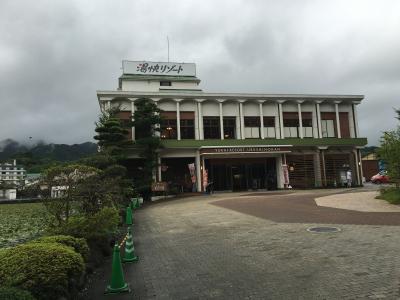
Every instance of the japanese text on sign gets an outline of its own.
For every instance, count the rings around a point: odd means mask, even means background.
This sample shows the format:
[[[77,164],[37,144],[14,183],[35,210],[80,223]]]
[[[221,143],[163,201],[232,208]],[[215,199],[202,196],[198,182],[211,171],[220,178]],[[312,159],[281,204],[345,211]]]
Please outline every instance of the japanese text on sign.
[[[185,76],[195,76],[196,74],[195,68],[195,64],[191,63],[180,63],[158,62],[132,61],[123,61],[123,73],[126,74],[154,75],[162,75]]]

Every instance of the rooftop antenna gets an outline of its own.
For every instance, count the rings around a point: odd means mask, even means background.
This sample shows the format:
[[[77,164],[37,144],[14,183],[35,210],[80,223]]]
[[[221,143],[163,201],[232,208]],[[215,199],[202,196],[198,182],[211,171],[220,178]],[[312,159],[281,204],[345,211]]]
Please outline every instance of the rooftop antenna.
[[[167,42],[168,56],[168,63],[170,61],[169,58],[170,54],[169,56],[169,38],[167,35]]]

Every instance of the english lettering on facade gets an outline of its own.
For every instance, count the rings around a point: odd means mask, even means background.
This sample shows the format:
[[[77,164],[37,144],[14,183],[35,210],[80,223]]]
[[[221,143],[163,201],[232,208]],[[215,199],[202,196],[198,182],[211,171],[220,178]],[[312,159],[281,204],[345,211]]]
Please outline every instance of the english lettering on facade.
[[[206,148],[201,150],[202,153],[244,153],[273,153],[290,152],[290,148],[286,147],[285,148],[281,147],[225,147],[223,148]]]

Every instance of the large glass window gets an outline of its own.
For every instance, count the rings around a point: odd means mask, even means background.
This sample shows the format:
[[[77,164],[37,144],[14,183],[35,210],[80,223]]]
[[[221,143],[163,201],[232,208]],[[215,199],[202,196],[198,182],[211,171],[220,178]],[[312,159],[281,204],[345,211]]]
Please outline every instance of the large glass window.
[[[182,119],[180,120],[181,134],[181,139],[194,139],[195,137],[194,120],[192,119]]]
[[[327,137],[335,137],[334,122],[334,120],[321,120],[322,137],[326,138]]]
[[[227,139],[235,139],[236,137],[236,117],[223,117],[224,134],[224,138]]]
[[[245,133],[245,138],[260,138],[260,117],[244,117],[244,123],[245,129],[244,127]]]
[[[274,138],[276,137],[275,128],[275,117],[269,116],[265,117],[263,117],[264,129],[263,127],[264,133],[264,137],[267,138]]]
[[[299,137],[298,130],[299,125],[299,121],[298,118],[296,119],[285,119],[283,120],[284,130],[284,135],[286,138],[295,137]]]
[[[163,119],[161,122],[161,135],[160,135],[162,139],[176,139],[177,137],[177,120],[175,119]]]
[[[204,137],[206,139],[220,139],[220,121],[219,117],[203,117]]]
[[[308,137],[312,138],[313,136],[313,128],[312,121],[311,117],[304,118],[304,115],[302,120],[303,132],[303,137],[307,138]]]

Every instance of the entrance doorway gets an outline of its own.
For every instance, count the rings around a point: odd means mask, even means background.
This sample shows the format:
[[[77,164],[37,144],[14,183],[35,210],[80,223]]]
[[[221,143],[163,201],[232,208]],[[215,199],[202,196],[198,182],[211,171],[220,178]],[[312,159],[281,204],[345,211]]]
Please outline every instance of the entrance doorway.
[[[220,191],[227,190],[237,191],[246,190],[255,190],[262,189],[273,190],[277,189],[276,159],[272,157],[266,158],[253,158],[243,159],[239,158],[225,159],[206,159],[205,161],[209,176],[209,182],[213,182],[214,190]]]

